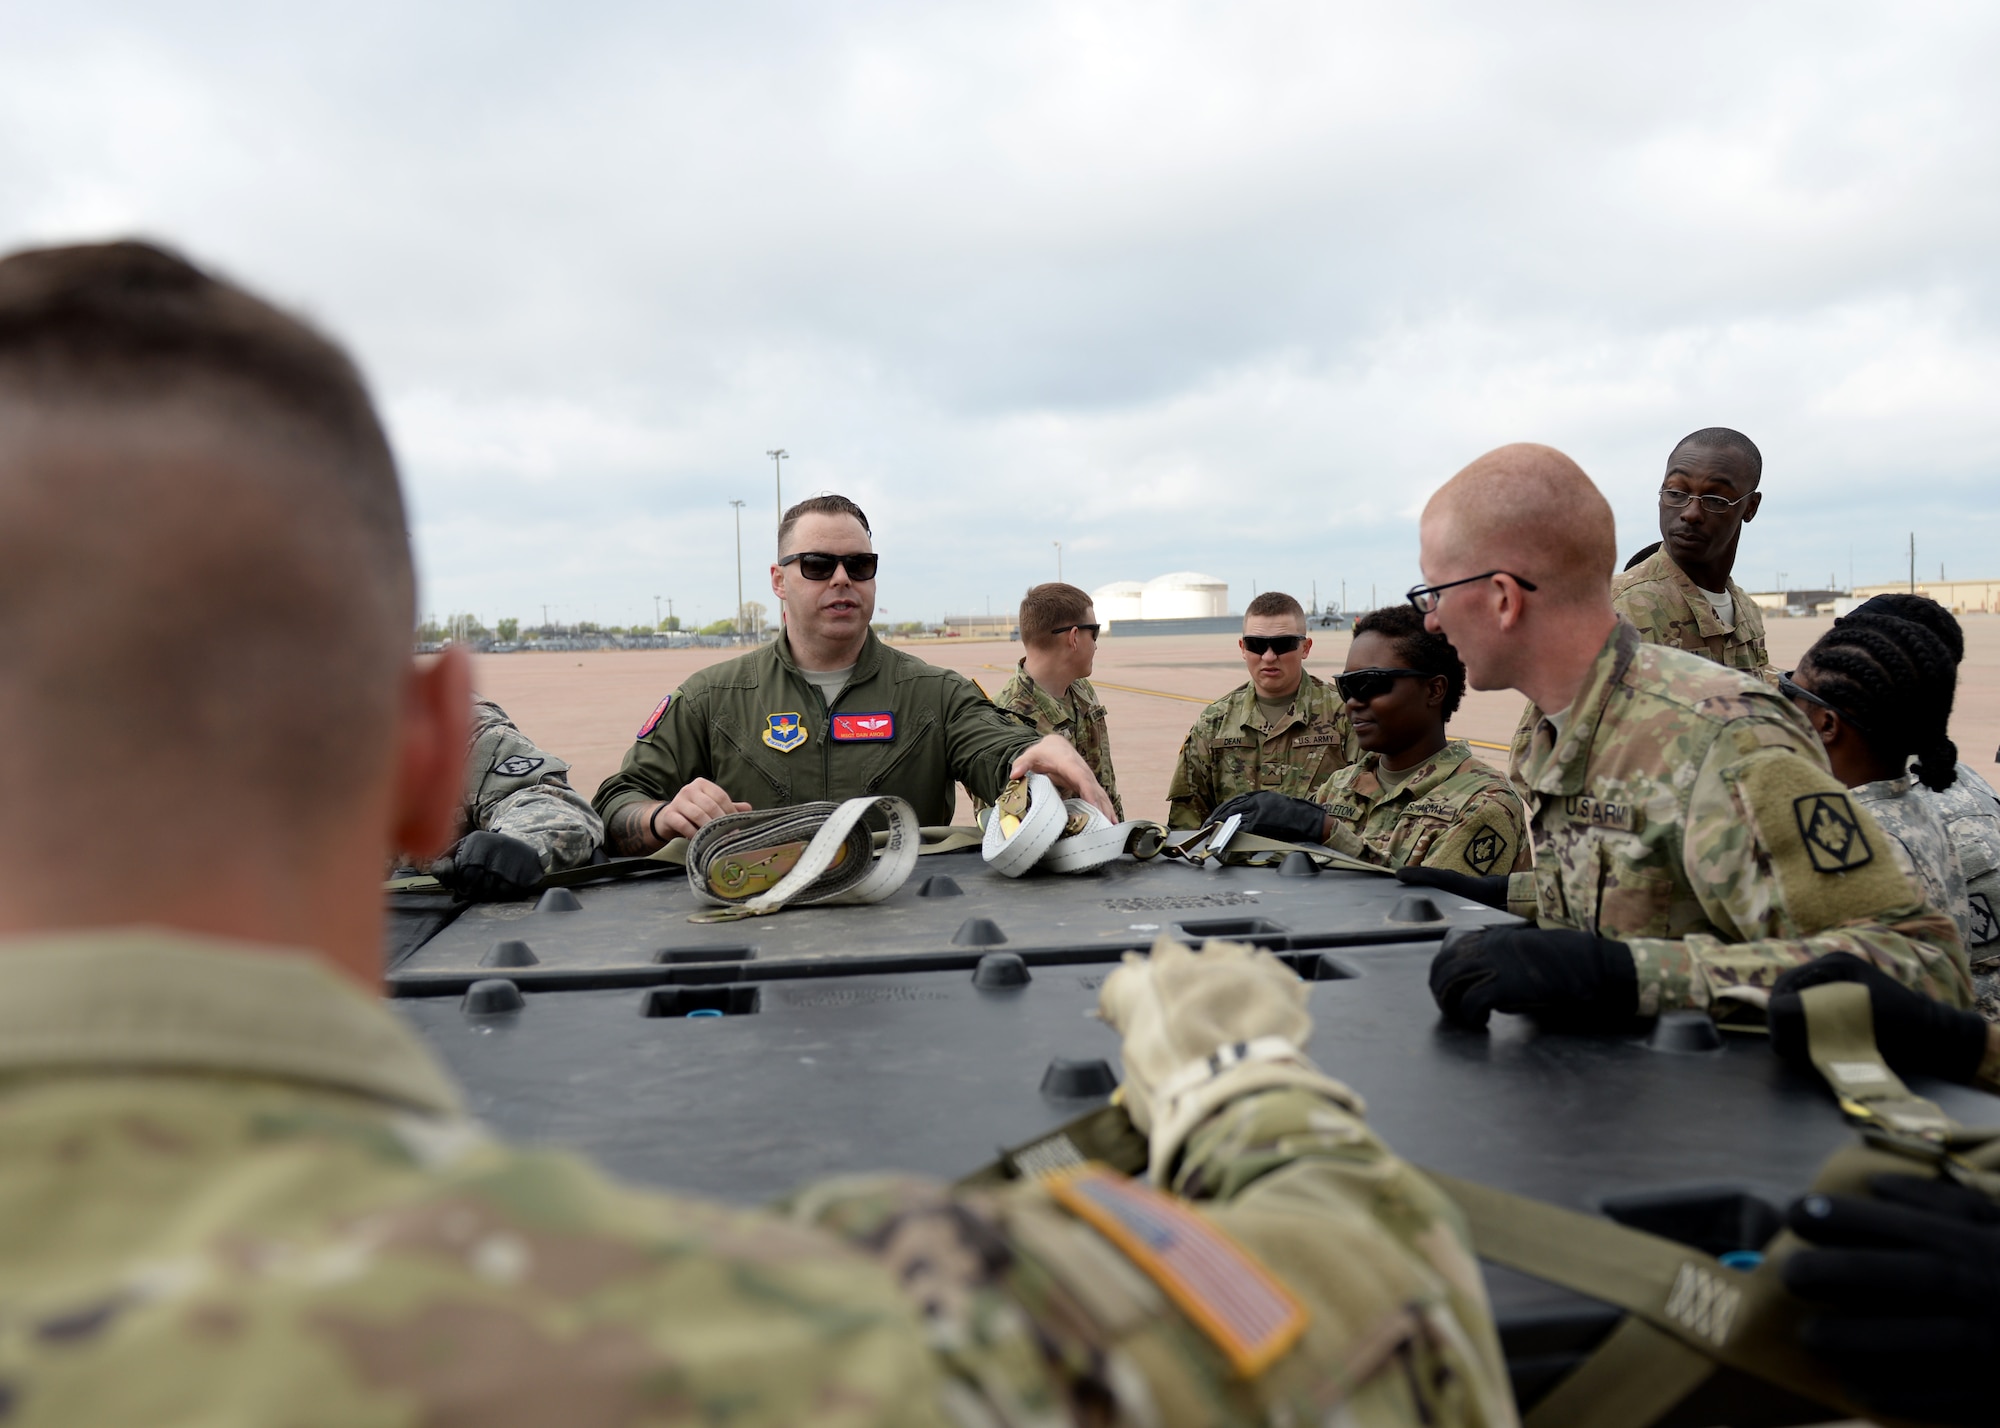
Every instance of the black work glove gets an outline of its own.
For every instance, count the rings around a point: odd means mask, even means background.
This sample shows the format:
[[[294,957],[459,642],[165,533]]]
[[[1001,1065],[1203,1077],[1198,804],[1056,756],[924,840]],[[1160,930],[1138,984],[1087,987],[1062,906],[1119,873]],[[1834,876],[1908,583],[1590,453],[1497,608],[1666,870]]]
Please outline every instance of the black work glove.
[[[1962,1083],[1972,1082],[1984,1057],[1987,1041],[1986,1021],[1978,1012],[1953,1009],[1905,986],[1874,965],[1850,953],[1836,952],[1785,972],[1773,986],[1767,1011],[1771,1048],[1781,1057],[1799,1066],[1810,1066],[1808,1035],[1800,993],[1807,988],[1831,982],[1859,982],[1868,988],[1876,1044],[1887,1064],[1898,1073],[1930,1075]]]
[[[1207,818],[1207,823],[1219,825],[1231,816],[1241,815],[1240,831],[1289,842],[1319,844],[1323,839],[1326,815],[1322,806],[1313,801],[1265,791],[1234,796],[1223,802]]]
[[[510,835],[483,830],[470,833],[453,849],[449,867],[439,869],[435,874],[441,883],[472,901],[494,901],[521,898],[532,892],[544,875],[539,856],[531,845]]]
[[[1782,1276],[1787,1289],[1816,1308],[1801,1323],[1800,1339],[1861,1405],[1883,1416],[1965,1428],[2000,1423],[2000,1395],[1996,1395],[1991,1367],[2000,1353],[2000,1207],[1986,1196],[1952,1182],[1883,1173],[1869,1179],[1874,1198],[1812,1194],[1791,1205],[1787,1227],[1810,1243],[1784,1261]]]
[[[1505,874],[1481,877],[1417,865],[1405,865],[1394,870],[1399,881],[1408,885],[1432,888],[1501,910],[1506,910],[1508,902],[1509,875]]]
[[[1493,1010],[1543,1016],[1573,1024],[1602,1025],[1630,1020],[1637,1012],[1637,976],[1629,946],[1576,929],[1512,928],[1453,928],[1430,967],[1429,984],[1435,1000],[1447,1020],[1472,1029],[1484,1028]]]

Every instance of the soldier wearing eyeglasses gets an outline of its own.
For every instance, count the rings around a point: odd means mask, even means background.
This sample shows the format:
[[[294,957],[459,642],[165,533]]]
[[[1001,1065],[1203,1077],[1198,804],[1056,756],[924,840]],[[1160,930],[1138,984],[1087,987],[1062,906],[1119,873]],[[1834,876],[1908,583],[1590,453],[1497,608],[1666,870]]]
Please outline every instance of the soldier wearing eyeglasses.
[[[1447,940],[1431,970],[1431,989],[1448,1020],[1482,1027],[1493,1010],[1611,1026],[1676,1008],[1718,1009],[1735,1000],[1759,1006],[1785,970],[1834,952],[1849,952],[1929,996],[1954,1006],[1969,1005],[1973,988],[1962,942],[1949,915],[1929,905],[1888,852],[1883,828],[1829,770],[1825,753],[1797,710],[1769,683],[1684,651],[1643,643],[1608,598],[1616,537],[1609,503],[1573,461],[1548,447],[1523,444],[1492,451],[1459,473],[1430,500],[1419,527],[1424,584],[1409,598],[1463,658],[1472,688],[1512,688],[1528,696],[1531,736],[1511,772],[1528,808],[1534,869],[1504,880],[1405,866],[1397,875],[1518,911],[1537,925],[1483,929]]]
[[[1291,595],[1273,591],[1260,594],[1247,607],[1240,646],[1251,679],[1203,710],[1184,741],[1169,789],[1169,827],[1190,829],[1202,826],[1220,804],[1241,794],[1267,791],[1302,799],[1356,756],[1344,703],[1331,685],[1304,670],[1312,646],[1302,605]]]
[[[1754,519],[1760,506],[1761,453],[1751,440],[1737,431],[1717,426],[1685,436],[1672,452],[1658,498],[1661,544],[1653,554],[1613,579],[1613,608],[1639,630],[1642,640],[1698,653],[1721,664],[1772,679],[1761,610],[1732,578],[1743,526]]]
[[[1024,718],[1042,735],[1057,734],[1074,744],[1107,794],[1119,821],[1124,817],[1111,756],[1107,716],[1090,683],[1101,628],[1090,595],[1078,587],[1059,581],[1033,586],[1023,598],[1018,611],[1019,635],[1026,650],[1014,673],[995,697],[995,704]]]
[[[698,672],[658,704],[640,728],[620,770],[598,787],[593,803],[605,820],[609,848],[624,855],[644,855],[726,813],[856,797],[901,796],[926,826],[950,823],[959,782],[977,799],[995,801],[1011,777],[1044,772],[1061,788],[1115,817],[1113,804],[1076,748],[1059,735],[1044,735],[988,701],[970,679],[883,644],[871,631],[878,563],[865,513],[849,498],[829,494],[800,502],[785,513],[769,579],[785,615],[778,637],[760,649]]]

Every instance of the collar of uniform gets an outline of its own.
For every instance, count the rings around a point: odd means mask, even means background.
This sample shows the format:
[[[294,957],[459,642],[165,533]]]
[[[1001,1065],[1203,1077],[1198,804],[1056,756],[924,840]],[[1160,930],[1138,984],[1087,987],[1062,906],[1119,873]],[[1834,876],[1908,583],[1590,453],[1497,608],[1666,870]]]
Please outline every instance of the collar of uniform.
[[[1445,746],[1416,769],[1411,777],[1392,794],[1384,798],[1379,782],[1380,754],[1365,751],[1355,767],[1357,780],[1362,772],[1377,780],[1376,793],[1365,796],[1373,803],[1387,802],[1391,798],[1421,798],[1453,776],[1470,756],[1470,748],[1464,739],[1451,738]]]
[[[849,678],[849,689],[873,676],[880,661],[884,647],[871,627],[866,633]],[[778,637],[770,642],[773,653],[778,663],[787,670],[803,678],[803,672],[790,648],[788,631],[782,631]]]
[[[165,1070],[250,1075],[317,1084],[439,1114],[463,1115],[459,1092],[433,1057],[387,1008],[305,952],[211,941],[161,929],[116,929],[0,940],[0,966],[6,974],[6,994],[0,997],[0,1073],[57,1070]]]
[[[1039,684],[1025,668],[1025,656],[1017,662],[1017,676],[1024,682],[1040,718],[1054,728],[1059,728],[1074,722],[1072,708],[1063,701],[1057,699]],[[1072,694],[1076,690],[1073,683]]]
[[[1707,596],[1671,558],[1663,546],[1647,563],[1656,564],[1658,575],[1672,585],[1695,622],[1701,637],[1729,637],[1736,634],[1742,623],[1747,598],[1733,580],[1726,580],[1724,593],[1733,599],[1737,620],[1736,626],[1725,626],[1719,620]]]
[[[1901,799],[1911,794],[1916,786],[1910,780],[1912,776],[1904,776],[1875,781],[1853,787],[1848,791],[1856,801],[1870,803]]]
[[[1571,715],[1560,738],[1553,738],[1554,728],[1543,715],[1538,721],[1519,775],[1528,787],[1543,793],[1572,796],[1582,793],[1596,730],[1612,692],[1623,679],[1641,642],[1636,628],[1620,616],[1605,641],[1570,708]]]
[[[1253,678],[1240,687],[1233,697],[1236,703],[1230,714],[1235,724],[1266,739],[1275,737],[1296,725],[1307,722],[1314,676],[1304,671],[1284,717],[1267,730],[1263,724],[1257,689]]]

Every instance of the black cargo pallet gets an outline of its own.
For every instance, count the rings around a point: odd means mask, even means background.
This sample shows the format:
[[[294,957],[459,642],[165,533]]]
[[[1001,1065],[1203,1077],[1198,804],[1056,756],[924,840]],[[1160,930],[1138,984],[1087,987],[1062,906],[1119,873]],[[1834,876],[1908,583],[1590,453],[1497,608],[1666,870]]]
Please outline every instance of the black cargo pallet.
[[[390,975],[397,1006],[465,1084],[474,1114],[513,1140],[575,1148],[634,1181],[742,1202],[764,1201],[819,1176],[889,1168],[951,1179],[1103,1102],[1063,1091],[1108,1084],[1118,1038],[1092,1016],[1098,984],[1126,949],[1147,947],[1158,933],[1239,937],[1269,947],[1313,981],[1314,1058],[1366,1097],[1370,1122],[1404,1157],[1445,1172],[1671,1235],[1712,1251],[1760,1246],[1780,1209],[1851,1134],[1820,1083],[1775,1061],[1760,1038],[1664,1025],[1649,1037],[1544,1033],[1525,1019],[1497,1016],[1489,1034],[1442,1028],[1425,983],[1436,942],[1451,924],[1512,919],[1441,894],[1424,906],[1393,880],[1350,872],[1280,878],[1275,870],[1120,863],[1092,875],[1001,880],[970,852],[925,857],[908,886],[877,908],[802,909],[723,925],[686,922],[698,905],[680,877],[578,888],[571,908],[472,907],[404,959]],[[1490,1265],[1488,1279],[1517,1391],[1525,1406],[1561,1377],[1617,1322],[1617,1310]],[[1725,1372],[1675,1412],[1670,1424],[1819,1422],[1825,1411]],[[462,1007],[468,987],[494,978],[520,990],[519,1010],[471,1015]],[[1918,1086],[1968,1124],[1991,1121],[1988,1099],[1963,1087]],[[1018,955],[1025,985],[980,987],[974,971],[987,954]]]

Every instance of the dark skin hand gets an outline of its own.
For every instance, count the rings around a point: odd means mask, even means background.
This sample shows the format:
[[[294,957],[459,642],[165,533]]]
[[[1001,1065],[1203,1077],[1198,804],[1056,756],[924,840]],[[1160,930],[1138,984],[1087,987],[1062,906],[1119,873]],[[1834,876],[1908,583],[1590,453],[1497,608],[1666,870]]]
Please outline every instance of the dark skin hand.
[[[1687,491],[1696,496],[1713,495],[1732,501],[1748,495],[1748,500],[1720,515],[1703,510],[1698,499],[1678,510],[1660,506],[1660,529],[1665,550],[1676,565],[1702,589],[1717,592],[1725,590],[1733,570],[1743,524],[1753,520],[1762,502],[1746,457],[1733,449],[1686,445],[1672,453],[1662,487]]]
[[[1846,786],[1851,788],[1893,777],[1900,772],[1895,766],[1879,757],[1863,735],[1851,723],[1836,712],[1802,699],[1794,699],[1794,705],[1805,717],[1825,747],[1832,772]],[[1801,688],[1817,694],[1817,683],[1808,662],[1800,666],[1790,677]]]
[[[1442,675],[1426,679],[1398,677],[1388,691],[1369,701],[1347,700],[1345,707],[1360,748],[1381,756],[1381,766],[1392,773],[1410,769],[1443,749],[1447,741],[1443,708],[1448,692],[1448,682]],[[1355,636],[1342,672],[1408,667],[1394,640],[1372,630]],[[1331,834],[1332,821],[1329,817],[1321,841]]]

